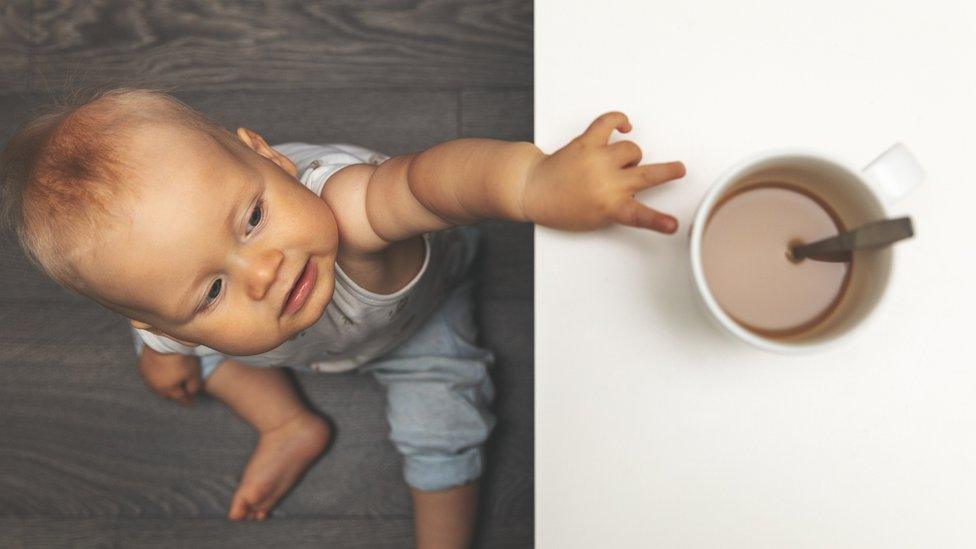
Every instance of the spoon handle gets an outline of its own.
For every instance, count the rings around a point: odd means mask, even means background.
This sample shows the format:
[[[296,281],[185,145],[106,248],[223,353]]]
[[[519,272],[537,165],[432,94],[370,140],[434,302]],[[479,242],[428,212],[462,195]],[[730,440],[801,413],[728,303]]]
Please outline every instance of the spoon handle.
[[[853,250],[872,249],[886,246],[914,235],[913,226],[909,217],[902,217],[871,222],[836,236],[828,238],[808,244],[792,247],[789,252],[796,261],[806,258],[821,261],[838,262],[851,261]]]

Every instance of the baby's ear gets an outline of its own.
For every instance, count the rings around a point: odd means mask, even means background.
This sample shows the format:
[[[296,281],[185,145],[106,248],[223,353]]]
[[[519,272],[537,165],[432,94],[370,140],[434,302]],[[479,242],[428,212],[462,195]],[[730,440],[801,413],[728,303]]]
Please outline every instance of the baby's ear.
[[[279,152],[268,145],[264,139],[257,133],[247,128],[239,127],[236,132],[239,139],[256,152],[261,155],[271,160],[294,177],[298,177],[298,172],[296,167],[293,162],[284,155]]]
[[[187,346],[193,347],[197,345],[196,343],[184,341],[176,338],[159,330],[148,324],[137,320],[129,319],[130,325],[131,326],[136,329],[148,331],[154,334],[163,336]]]

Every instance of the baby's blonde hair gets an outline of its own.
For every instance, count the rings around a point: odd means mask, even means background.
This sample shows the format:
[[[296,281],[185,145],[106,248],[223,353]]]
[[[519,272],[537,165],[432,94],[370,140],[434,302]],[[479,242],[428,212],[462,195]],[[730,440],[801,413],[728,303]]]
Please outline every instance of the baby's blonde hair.
[[[0,223],[13,232],[32,263],[65,287],[94,298],[75,270],[72,259],[89,250],[99,230],[105,229],[120,212],[112,209],[122,196],[133,196],[132,173],[123,153],[123,133],[135,124],[154,121],[182,124],[224,139],[230,134],[218,124],[165,92],[157,89],[114,88],[58,101],[45,112],[22,125],[0,153]]]

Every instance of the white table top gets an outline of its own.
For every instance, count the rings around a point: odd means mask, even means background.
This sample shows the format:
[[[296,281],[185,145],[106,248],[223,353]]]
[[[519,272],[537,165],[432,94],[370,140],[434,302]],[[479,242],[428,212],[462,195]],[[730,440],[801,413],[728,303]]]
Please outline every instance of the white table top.
[[[691,0],[667,2],[538,0],[536,4],[535,137],[542,150],[553,153],[605,111],[623,110],[635,128],[628,136],[643,148],[645,162],[681,159],[689,169],[685,179],[637,195],[642,201],[679,218],[679,234],[668,237],[622,226],[580,235],[536,227],[536,447],[537,539],[539,548],[655,547],[710,548],[885,547],[976,547],[976,364],[972,350],[976,279],[972,239],[976,196],[976,3],[963,0],[915,2],[837,0],[714,2]],[[862,167],[895,141],[905,142],[926,169],[927,181],[890,210],[913,216],[917,236],[897,246],[895,279],[880,313],[859,335],[838,349],[811,356],[787,357],[757,351],[718,332],[697,306],[690,276],[687,228],[701,197],[720,172],[744,156],[763,149],[790,146],[818,149]]]

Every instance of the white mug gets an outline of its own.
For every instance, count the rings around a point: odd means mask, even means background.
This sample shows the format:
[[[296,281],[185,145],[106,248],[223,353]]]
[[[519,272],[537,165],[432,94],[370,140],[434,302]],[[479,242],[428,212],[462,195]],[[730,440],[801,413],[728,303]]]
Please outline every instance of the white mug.
[[[724,172],[706,193],[690,227],[690,256],[693,276],[698,295],[707,315],[727,334],[763,350],[788,354],[805,353],[828,348],[849,337],[876,313],[892,277],[894,268],[894,245],[883,249],[855,252],[849,285],[845,294],[833,312],[823,321],[809,330],[787,338],[771,338],[760,335],[742,326],[724,312],[710,291],[704,274],[701,257],[701,245],[704,228],[715,205],[724,197],[747,185],[769,181],[787,182],[808,190],[826,201],[840,217],[845,227],[851,228],[888,217],[886,206],[897,200],[921,183],[924,176],[921,166],[904,145],[897,143],[863,169],[854,168],[837,159],[821,153],[803,150],[789,149],[766,151],[742,160]]]

